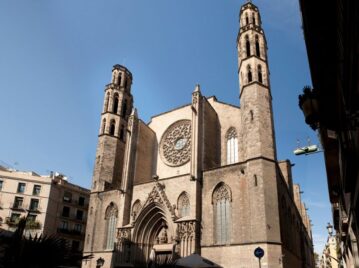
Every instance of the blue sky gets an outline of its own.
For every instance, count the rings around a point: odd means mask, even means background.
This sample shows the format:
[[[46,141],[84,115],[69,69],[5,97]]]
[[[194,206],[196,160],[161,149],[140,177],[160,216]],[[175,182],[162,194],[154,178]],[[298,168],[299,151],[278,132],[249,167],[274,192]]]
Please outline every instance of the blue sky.
[[[134,76],[132,91],[140,117],[148,123],[151,116],[190,102],[195,83],[200,83],[204,96],[216,95],[219,100],[235,104],[239,103],[236,42],[239,8],[244,1],[186,0],[178,1],[160,0],[74,1],[30,0],[0,1],[0,121],[2,125],[0,133],[0,161],[20,170],[33,170],[41,174],[48,174],[50,170],[65,173],[71,181],[86,187],[90,186],[105,85],[110,82],[112,66],[117,63],[127,66]],[[322,249],[326,236],[326,223],[331,220],[324,164],[322,154],[297,157],[292,154],[298,138],[303,146],[308,136],[314,144],[318,141],[316,135],[304,122],[297,100],[303,86],[311,83],[297,0],[253,1],[260,9],[269,49],[269,62],[278,153],[278,159],[290,159],[294,164],[293,173],[295,182],[299,182],[304,193],[303,197],[313,221],[313,234],[317,252]]]

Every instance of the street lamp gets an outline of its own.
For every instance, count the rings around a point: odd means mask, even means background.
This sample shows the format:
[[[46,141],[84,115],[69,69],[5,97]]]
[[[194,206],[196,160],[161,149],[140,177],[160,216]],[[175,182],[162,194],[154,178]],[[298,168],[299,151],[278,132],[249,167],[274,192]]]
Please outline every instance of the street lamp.
[[[101,268],[104,264],[105,260],[101,257],[100,258],[96,260],[96,268]]]
[[[326,227],[328,231],[328,233],[330,236],[330,238],[333,234],[333,227],[329,222],[327,226],[328,227]]]

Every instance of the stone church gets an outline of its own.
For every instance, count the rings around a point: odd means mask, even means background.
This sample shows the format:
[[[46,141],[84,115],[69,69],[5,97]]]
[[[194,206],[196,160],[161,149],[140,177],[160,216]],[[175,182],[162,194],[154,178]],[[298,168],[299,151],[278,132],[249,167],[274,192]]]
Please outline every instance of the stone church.
[[[240,107],[219,101],[216,97],[207,98],[202,93],[199,85],[195,86],[190,103],[155,116],[147,124],[138,118],[131,92],[132,74],[126,67],[119,65],[113,66],[111,83],[106,85],[94,171],[84,249],[84,255],[93,254],[94,258],[83,262],[83,268],[101,267],[96,262],[104,259],[104,267],[169,267],[175,259],[197,253],[222,267],[258,267],[258,260],[253,254],[254,249],[261,247],[264,251],[260,267],[313,267],[313,251],[310,224],[304,204],[300,200],[300,187],[292,182],[291,165],[288,160],[277,161],[266,40],[259,11],[253,3],[247,2],[240,9],[240,24],[237,40]]]

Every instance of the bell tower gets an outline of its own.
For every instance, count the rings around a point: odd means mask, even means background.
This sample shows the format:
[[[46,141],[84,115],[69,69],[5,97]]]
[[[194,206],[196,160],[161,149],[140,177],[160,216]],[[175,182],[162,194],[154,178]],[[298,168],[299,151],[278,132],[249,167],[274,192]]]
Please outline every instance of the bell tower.
[[[126,133],[128,118],[131,112],[133,104],[133,98],[131,94],[132,75],[130,71],[125,67],[117,64],[113,66],[112,73],[111,83],[106,85],[105,89],[103,109],[101,115],[101,122],[98,140],[98,144],[96,154],[96,160],[94,169],[92,191],[94,192],[105,191],[115,189],[119,189],[121,184],[122,178],[123,162],[126,140]]]
[[[238,68],[240,88],[240,101],[242,113],[242,124],[244,124],[244,139],[247,143],[245,150],[245,159],[255,158],[261,156],[274,160],[276,159],[272,108],[267,51],[267,45],[265,35],[262,26],[260,14],[258,8],[250,1],[249,1],[240,8],[240,27],[237,39],[238,57]]]

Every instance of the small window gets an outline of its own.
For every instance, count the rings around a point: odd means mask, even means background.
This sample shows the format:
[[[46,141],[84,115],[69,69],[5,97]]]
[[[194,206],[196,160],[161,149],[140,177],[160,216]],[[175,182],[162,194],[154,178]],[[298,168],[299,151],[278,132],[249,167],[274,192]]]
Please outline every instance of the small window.
[[[83,211],[81,210],[77,210],[76,217],[77,220],[82,220],[83,218]]]
[[[79,232],[77,233],[81,233],[82,229],[82,224],[75,224],[74,227],[74,231]]]
[[[72,241],[71,250],[74,252],[79,251],[80,243],[79,241],[74,240]]]
[[[258,81],[261,83],[263,83],[262,72],[262,70],[261,65],[258,65]]]
[[[250,24],[249,23],[249,21],[248,14],[245,15],[246,25]]]
[[[78,202],[79,206],[84,206],[85,202],[85,197],[81,197],[80,195]]]
[[[251,54],[250,47],[249,37],[247,36],[245,36],[246,51],[246,55],[248,58]]]
[[[109,134],[113,136],[115,133],[115,122],[116,121],[112,120],[110,126],[110,130]]]
[[[106,96],[104,108],[104,112],[107,112],[108,111],[108,107],[109,103],[110,93],[108,92]]]
[[[10,217],[10,222],[13,223],[18,223],[18,222],[20,218],[20,213],[12,213]]]
[[[118,78],[118,84],[121,85],[121,84],[122,80],[121,82],[122,78],[122,73],[119,73]]]
[[[65,206],[63,207],[62,216],[65,217],[69,217],[70,215],[70,207]]]
[[[239,162],[238,161],[238,136],[236,131],[235,128],[231,127],[227,132],[226,136],[227,140],[227,164],[231,164]]]
[[[39,195],[41,190],[41,185],[34,185],[33,191],[33,195]]]
[[[65,192],[63,197],[63,201],[69,203],[71,203],[72,199],[72,193],[70,192]]]
[[[0,192],[2,190],[3,186],[3,180],[0,180]]]
[[[113,104],[113,111],[112,111],[113,113],[117,113],[118,109],[119,98],[117,92],[114,97]]]
[[[24,193],[25,191],[26,184],[24,183],[19,183],[18,185],[17,192],[20,193]]]
[[[178,207],[179,217],[182,217],[189,216],[190,212],[190,204],[189,199],[187,193],[183,192],[178,199]]]
[[[67,230],[68,228],[68,222],[66,221],[61,221],[60,224],[60,229]]]
[[[39,207],[39,199],[31,199],[30,204],[29,210],[32,211],[38,211]]]
[[[124,140],[124,127],[122,124],[120,132],[120,138],[123,142]]]
[[[101,130],[101,134],[104,134],[106,129],[106,119],[103,119]]]
[[[29,214],[27,217],[27,222],[35,222],[36,220],[37,215]]]
[[[127,80],[128,79],[125,79],[124,87],[125,91],[127,88],[127,83],[128,85]]]
[[[13,207],[15,209],[22,209],[23,207],[23,200],[25,200],[21,197],[15,197]]]
[[[256,54],[256,56],[260,57],[260,47],[259,42],[258,35],[256,35],[255,40]]]
[[[125,99],[123,103],[121,115],[123,117],[125,117],[127,113],[127,100]]]
[[[247,71],[248,72],[247,75],[248,83],[252,82],[253,79],[252,74],[251,68],[248,64]]]

